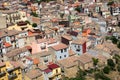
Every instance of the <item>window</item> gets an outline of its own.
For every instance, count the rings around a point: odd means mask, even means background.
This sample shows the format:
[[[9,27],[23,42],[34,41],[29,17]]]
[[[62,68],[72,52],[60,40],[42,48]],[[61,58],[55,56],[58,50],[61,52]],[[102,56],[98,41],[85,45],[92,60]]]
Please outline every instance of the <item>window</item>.
[[[80,48],[79,44],[78,47],[79,48]]]
[[[63,56],[66,57],[66,55]]]
[[[63,49],[61,49],[61,53],[63,53]]]
[[[64,52],[67,52],[67,49],[65,47]]]
[[[58,70],[56,68],[56,73],[58,73]]]
[[[45,63],[49,62],[48,61],[48,57],[45,57],[44,60]]]
[[[80,49],[76,49],[77,52],[80,52]]]
[[[62,58],[60,55],[60,60]]]
[[[76,47],[76,46],[77,45],[73,46]]]

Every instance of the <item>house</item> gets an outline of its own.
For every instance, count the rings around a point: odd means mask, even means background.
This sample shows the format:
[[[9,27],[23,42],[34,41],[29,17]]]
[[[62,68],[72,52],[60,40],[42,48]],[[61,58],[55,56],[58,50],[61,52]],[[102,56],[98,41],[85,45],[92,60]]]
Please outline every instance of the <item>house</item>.
[[[68,57],[68,58],[57,61],[57,64],[60,65],[61,69],[62,67],[62,73],[67,77],[72,78],[70,77],[75,77],[78,70],[78,68],[77,64],[78,66],[77,62],[74,62],[78,59],[77,56],[70,56],[72,57]]]
[[[53,50],[50,50],[46,51],[38,53],[39,54],[39,58],[41,62],[41,63],[46,64],[50,64],[48,63],[53,62],[54,58],[53,55],[54,57],[53,53],[54,55],[54,51]]]
[[[68,35],[70,34],[64,34],[66,35],[62,35],[61,38],[61,42],[67,45],[70,45],[72,40],[72,36]]]
[[[46,38],[53,38],[55,35],[55,31],[50,29],[47,29],[45,30]]]
[[[27,31],[29,29],[33,29],[32,25],[31,25],[24,21],[20,21],[18,22],[14,25],[8,27],[7,29],[10,30],[16,30],[21,31],[26,30]]]
[[[82,32],[82,36],[85,37],[87,37],[91,31],[91,29],[87,28],[89,29],[84,29]]]
[[[51,47],[54,51],[56,56],[56,60],[60,60],[68,57],[69,56],[68,49],[69,49],[67,45],[62,43],[60,43],[56,45]]]
[[[26,56],[30,55],[30,54],[29,50],[25,47],[21,48],[19,48],[11,50],[11,51],[6,53],[5,55],[8,59],[13,60],[17,60]]]
[[[109,11],[108,10],[104,10],[103,12],[102,10],[102,16],[105,18],[109,17],[111,15]]]
[[[48,51],[48,46],[47,48],[48,42],[47,44],[47,39],[39,39],[35,42],[33,42],[31,48],[32,46],[32,54],[38,53],[39,52]]]
[[[7,27],[6,23],[7,25],[6,21],[6,17],[4,16],[0,16],[0,20],[1,18],[0,23],[1,25],[0,29],[8,28]]]
[[[0,69],[1,73],[0,76],[0,80],[12,80],[13,79],[18,80],[22,80],[22,74],[21,69],[19,65],[15,65],[17,64],[14,62],[4,62],[0,63]]]
[[[12,50],[13,48],[12,49],[12,44],[8,43],[9,42],[4,42],[3,45],[4,48],[2,49],[3,53],[3,54],[8,52]]]
[[[42,74],[41,71],[38,70],[38,69],[34,69],[29,71],[25,74],[25,80],[43,80],[44,79]]]
[[[50,64],[49,64],[47,69],[44,70],[44,79],[47,80],[58,80],[62,78],[61,75],[61,70],[60,66],[54,63]]]
[[[29,29],[28,31],[28,35],[30,38],[34,38],[32,40],[35,38],[36,39],[41,39],[45,37],[45,32],[38,29]]]
[[[120,4],[118,3],[114,3],[116,4],[111,5],[109,8],[111,15],[115,16],[120,14]]]
[[[95,58],[99,59],[98,65],[101,66],[102,65],[106,65],[107,63],[107,59],[111,58],[110,57],[110,55],[104,51],[98,50],[96,49],[92,49],[87,52],[87,53],[91,55]]]
[[[8,25],[12,24],[10,23],[15,23],[21,20],[20,15],[16,10],[2,10],[1,13],[2,11],[2,16],[5,16],[6,18],[7,26],[8,28]]]
[[[74,53],[78,54],[79,55],[80,55],[86,52],[86,39],[82,38],[84,39],[77,39],[72,41],[71,46],[70,46]]]
[[[77,62],[78,60],[78,65],[81,69],[85,70],[89,69],[93,67],[93,61],[92,60],[93,56],[87,53],[83,54],[79,56],[78,55],[78,59]]]

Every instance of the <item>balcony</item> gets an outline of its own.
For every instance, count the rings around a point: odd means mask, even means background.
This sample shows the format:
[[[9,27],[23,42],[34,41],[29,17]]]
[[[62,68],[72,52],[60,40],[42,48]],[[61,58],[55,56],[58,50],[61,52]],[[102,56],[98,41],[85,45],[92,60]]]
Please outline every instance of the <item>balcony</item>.
[[[1,71],[0,73],[0,77],[5,76],[6,72],[5,74],[5,71]]]
[[[8,77],[9,80],[13,80],[13,79],[17,78],[17,77],[16,73],[11,73],[13,74],[9,74]]]
[[[51,78],[56,76],[61,75],[61,72],[53,74],[53,72],[52,72],[48,74],[48,77]]]

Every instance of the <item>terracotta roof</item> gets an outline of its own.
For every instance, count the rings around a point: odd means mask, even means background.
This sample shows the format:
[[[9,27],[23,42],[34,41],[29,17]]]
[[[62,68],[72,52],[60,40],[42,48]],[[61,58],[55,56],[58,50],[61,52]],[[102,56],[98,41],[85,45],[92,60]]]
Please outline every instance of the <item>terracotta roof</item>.
[[[56,43],[57,41],[57,40],[53,38],[49,38],[51,39],[48,39],[48,44]]]
[[[35,69],[33,71],[33,69],[29,71],[25,74],[31,79],[34,79],[41,76],[42,74],[39,70]]]
[[[3,45],[7,48],[13,46],[9,43],[7,42],[4,42]]]
[[[48,68],[52,70],[60,67],[58,65],[53,63],[53,64],[48,65]]]
[[[28,50],[31,49],[33,48],[30,46],[25,46]]]
[[[37,39],[37,42],[40,43],[47,42],[47,39]]]
[[[59,44],[51,47],[53,48],[53,49],[57,51],[63,49],[68,48],[68,46],[62,43]]]
[[[11,57],[13,57],[19,54],[27,51],[28,50],[24,47],[22,48],[14,49],[7,53],[5,55],[10,58]]]
[[[40,64],[38,68],[41,70],[44,70],[48,68],[47,65],[43,64]]]
[[[41,70],[44,70],[48,68],[47,65],[43,64],[40,64],[38,68]]]
[[[0,67],[1,67],[6,65],[4,62],[0,62]]]
[[[86,41],[86,39],[76,39],[78,40],[74,40],[73,39],[72,44],[79,44],[80,45],[85,43]]]
[[[52,71],[52,70],[48,68],[43,71],[47,73],[48,73]]]
[[[16,69],[16,67],[20,67],[19,63],[15,61],[10,61],[10,64],[14,66]]]
[[[56,18],[51,19],[52,22],[57,22],[59,20]]]
[[[72,37],[71,36],[66,34],[67,35],[63,35],[62,37],[68,40],[72,40]]]
[[[35,23],[40,24],[40,18],[36,17],[32,17],[32,22]]]
[[[69,56],[71,56],[75,55],[74,51],[71,49],[67,52],[69,52]]]
[[[83,53],[85,54],[80,55],[78,58],[81,63],[85,64],[89,62],[93,62],[92,61],[93,56],[87,53]]]
[[[39,64],[39,59],[37,58],[35,58],[34,57],[33,62],[35,65],[38,64]]]
[[[70,67],[76,65],[75,61],[79,59],[78,58],[77,56],[72,56],[70,57],[69,57],[65,59],[59,60],[58,63],[60,66],[68,68],[66,67]]]

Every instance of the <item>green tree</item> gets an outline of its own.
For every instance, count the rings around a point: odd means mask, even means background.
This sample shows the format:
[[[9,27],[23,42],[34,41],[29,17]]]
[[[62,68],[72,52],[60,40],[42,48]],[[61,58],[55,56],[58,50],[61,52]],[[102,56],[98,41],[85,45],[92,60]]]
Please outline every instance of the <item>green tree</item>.
[[[109,74],[110,70],[109,66],[105,66],[103,69],[103,72],[107,74]]]
[[[110,78],[106,76],[101,72],[97,72],[96,74],[95,72],[95,80],[112,80]]]
[[[120,73],[120,63],[117,67],[118,72]]]
[[[99,61],[100,60],[96,58],[92,58],[93,64],[95,67],[96,67]]]
[[[24,21],[28,24],[30,24],[30,22],[28,20]]]
[[[114,61],[112,59],[108,59],[107,61],[108,67],[109,65],[111,69],[114,69],[115,65]]]
[[[114,1],[110,1],[106,4],[109,6],[114,4]]]
[[[117,43],[117,47],[120,49],[120,41]]]
[[[30,12],[32,13],[29,15],[35,16],[33,17],[38,17],[38,14],[34,12]]]
[[[76,78],[73,80],[85,80],[85,75],[86,75],[84,71],[83,70],[79,68],[79,70],[78,70]]]
[[[120,56],[117,54],[116,54],[112,57],[115,59],[115,63],[118,64],[120,61]]]
[[[115,39],[117,38],[113,36],[109,39],[111,39],[113,44],[117,44],[118,40],[119,39]]]
[[[37,25],[38,24],[34,23],[33,22],[32,27],[36,28],[34,27],[37,27]]]
[[[64,13],[60,13],[60,17],[63,18],[64,17]]]

